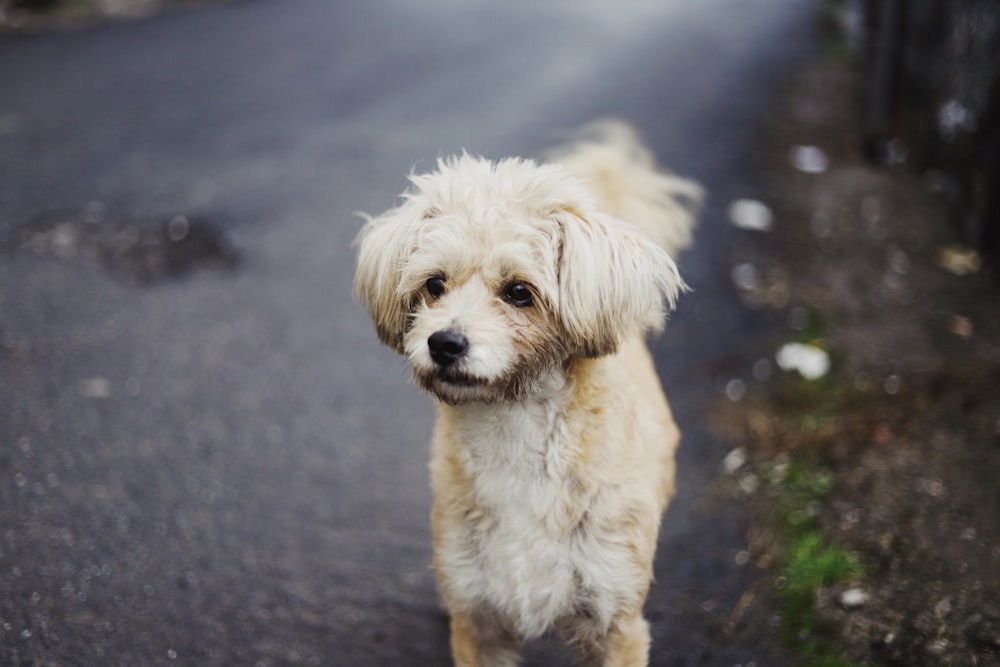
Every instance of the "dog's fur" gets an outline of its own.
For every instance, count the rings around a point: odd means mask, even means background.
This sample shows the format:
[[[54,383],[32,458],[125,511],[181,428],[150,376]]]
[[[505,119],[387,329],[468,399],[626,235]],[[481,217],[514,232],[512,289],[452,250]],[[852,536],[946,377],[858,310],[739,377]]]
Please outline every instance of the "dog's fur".
[[[660,518],[674,490],[674,451],[680,438],[643,339],[643,331],[662,327],[666,308],[685,287],[671,256],[689,243],[701,190],[695,183],[655,171],[651,158],[626,125],[606,123],[596,134],[556,152],[549,165],[519,158],[493,162],[464,154],[439,161],[435,172],[410,177],[412,184],[401,205],[369,220],[360,234],[355,297],[368,308],[381,340],[409,359],[415,382],[440,400],[432,457],[434,564],[451,618],[453,656],[458,665],[515,666],[522,641],[556,628],[588,664],[646,665],[650,634],[641,612],[650,580]]]

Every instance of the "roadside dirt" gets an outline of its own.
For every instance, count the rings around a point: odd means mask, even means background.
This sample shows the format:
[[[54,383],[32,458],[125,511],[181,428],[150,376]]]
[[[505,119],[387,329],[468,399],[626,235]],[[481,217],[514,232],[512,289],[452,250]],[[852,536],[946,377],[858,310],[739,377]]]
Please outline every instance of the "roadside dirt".
[[[963,247],[938,177],[907,161],[890,167],[868,165],[861,154],[861,78],[854,65],[823,60],[804,67],[792,77],[767,124],[760,157],[761,177],[775,224],[769,233],[747,231],[731,261],[752,279],[736,281],[748,306],[786,315],[789,324],[761,355],[752,375],[720,405],[716,427],[735,449],[719,488],[748,507],[748,562],[760,568],[760,587],[746,595],[775,631],[781,625],[780,526],[775,525],[773,478],[791,462],[802,461],[830,476],[831,488],[820,503],[805,509],[816,515],[825,538],[858,556],[864,570],[860,579],[817,590],[813,610],[826,637],[850,663],[886,665],[1000,665],[1000,280],[995,269]],[[782,343],[805,338],[829,354],[833,364],[825,376],[811,382],[777,368],[770,356]],[[813,174],[792,165],[795,146],[818,146],[828,161],[812,160]],[[789,641],[791,649],[813,637],[798,636]]]
[[[14,0],[0,0],[0,34],[32,34],[51,30],[70,29],[105,20],[141,18],[170,7],[205,4],[216,0]]]

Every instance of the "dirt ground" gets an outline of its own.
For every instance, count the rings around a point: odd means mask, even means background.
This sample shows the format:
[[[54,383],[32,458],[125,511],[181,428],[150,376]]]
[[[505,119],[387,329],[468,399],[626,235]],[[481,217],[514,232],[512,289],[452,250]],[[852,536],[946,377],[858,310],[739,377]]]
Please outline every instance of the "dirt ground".
[[[736,231],[745,236],[732,257],[735,280],[748,306],[789,318],[747,378],[723,400],[716,427],[734,446],[723,476],[723,491],[748,506],[748,565],[760,568],[760,588],[747,594],[774,630],[782,625],[781,590],[782,530],[774,510],[785,469],[802,461],[828,478],[830,490],[808,505],[826,539],[858,556],[863,574],[817,590],[812,607],[820,630],[838,649],[844,661],[807,664],[948,665],[1000,665],[1000,279],[996,269],[960,245],[961,238],[937,175],[909,159],[890,167],[869,165],[861,154],[861,78],[856,65],[821,58],[793,75],[765,128],[759,156],[762,182],[774,223],[770,232]],[[778,368],[767,354],[794,340],[808,340],[831,355],[830,372],[811,382]],[[790,158],[796,146],[818,146],[828,160],[813,151],[796,167]],[[788,642],[792,650],[812,638],[801,632]]]

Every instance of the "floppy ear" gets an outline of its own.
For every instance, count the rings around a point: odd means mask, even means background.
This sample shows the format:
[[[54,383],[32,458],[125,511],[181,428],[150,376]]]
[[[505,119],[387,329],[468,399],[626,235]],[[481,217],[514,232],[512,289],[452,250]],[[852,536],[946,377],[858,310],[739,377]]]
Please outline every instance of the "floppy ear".
[[[662,328],[666,313],[665,301],[672,308],[680,291],[686,288],[673,261],[666,251],[633,227],[601,214],[583,215],[572,208],[558,214],[561,231],[561,254],[559,262],[559,312],[567,351],[573,356],[596,357],[614,353],[623,337],[631,333]]]
[[[412,251],[414,243],[412,225],[406,224],[411,217],[402,211],[405,205],[374,218],[364,215],[367,221],[353,243],[358,249],[358,263],[354,283],[354,298],[367,307],[376,329],[379,339],[400,354],[403,350],[403,338],[410,308],[409,297],[400,287],[400,277],[407,257]]]

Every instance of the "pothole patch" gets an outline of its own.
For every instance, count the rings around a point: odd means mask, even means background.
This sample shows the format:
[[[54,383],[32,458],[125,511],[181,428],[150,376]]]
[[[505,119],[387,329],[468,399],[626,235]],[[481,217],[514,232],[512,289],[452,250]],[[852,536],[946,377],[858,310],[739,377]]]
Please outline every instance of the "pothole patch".
[[[181,215],[144,219],[114,219],[106,216],[103,205],[92,203],[75,212],[42,215],[15,230],[8,241],[8,246],[17,251],[69,261],[80,261],[100,267],[118,277],[133,279],[145,284],[181,277],[200,270],[232,270],[238,264],[238,256],[233,246],[218,225],[204,218]]]

